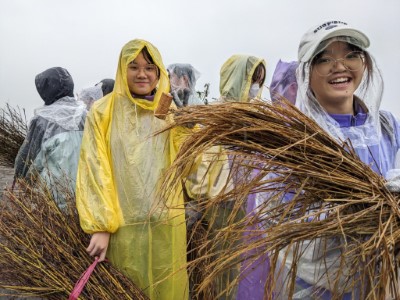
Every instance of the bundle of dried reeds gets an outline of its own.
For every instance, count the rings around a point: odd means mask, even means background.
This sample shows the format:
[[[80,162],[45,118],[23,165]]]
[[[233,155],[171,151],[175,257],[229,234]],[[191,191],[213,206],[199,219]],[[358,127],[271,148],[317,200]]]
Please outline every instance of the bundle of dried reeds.
[[[322,257],[335,250],[336,256],[335,263],[326,261],[319,271],[316,286],[328,286],[334,298],[340,298],[345,292],[354,291],[353,298],[372,299],[383,299],[390,292],[393,297],[400,298],[398,278],[398,262],[395,257],[400,240],[400,220],[399,195],[392,194],[385,187],[385,180],[360,161],[350,144],[336,142],[314,122],[288,103],[278,105],[258,102],[250,104],[231,103],[183,108],[175,118],[175,127],[194,123],[201,124],[185,142],[167,176],[163,190],[167,192],[184,178],[198,155],[216,145],[222,145],[230,158],[232,180],[237,173],[246,174],[235,181],[234,187],[214,198],[198,202],[204,215],[208,215],[218,206],[234,203],[231,208],[232,215],[221,229],[202,237],[208,244],[223,240],[237,240],[228,247],[208,247],[204,257],[189,263],[202,264],[206,275],[202,283],[195,292],[199,293],[225,271],[236,266],[249,251],[260,248],[269,253],[271,266],[269,282],[265,290],[265,298],[271,298],[273,289],[276,297],[280,292],[277,277],[286,281],[285,288],[289,298],[293,296],[298,262],[307,245],[321,252],[314,255]],[[252,193],[262,200],[252,214],[239,220],[235,217],[238,211],[246,206],[247,196]],[[250,226],[256,224],[263,225],[252,231],[252,243],[240,243]],[[292,250],[290,269],[285,275],[279,262],[289,257],[288,248]],[[246,274],[242,273],[229,281],[224,292],[229,292]],[[262,254],[258,253],[250,258],[255,260]],[[318,299],[318,288],[314,295]],[[291,201],[284,201],[285,197]]]
[[[10,291],[11,296],[40,297],[51,299],[66,299],[81,275],[93,261],[85,251],[85,245],[88,245],[89,236],[81,230],[74,202],[74,196],[67,188],[57,187],[58,196],[62,195],[68,204],[66,209],[60,210],[54,200],[53,195],[55,187],[49,190],[44,183],[38,182],[34,187],[20,180],[17,184],[18,189],[5,191],[0,206],[0,288]],[[144,293],[118,271],[108,263],[99,263],[94,271],[81,294],[80,299],[147,299]]]
[[[0,144],[2,145],[0,148],[0,165],[11,167],[13,167],[17,153],[25,138],[27,131],[27,125],[26,118],[24,110],[14,108],[8,104],[7,104],[5,108],[0,108]]]

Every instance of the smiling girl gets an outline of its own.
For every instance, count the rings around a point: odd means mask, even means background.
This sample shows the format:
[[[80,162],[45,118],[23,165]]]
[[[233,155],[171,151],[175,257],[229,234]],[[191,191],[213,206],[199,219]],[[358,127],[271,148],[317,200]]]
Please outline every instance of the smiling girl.
[[[310,29],[301,39],[298,54],[299,65],[297,71],[298,91],[296,101],[296,106],[315,121],[340,143],[350,142],[360,159],[377,173],[388,179],[388,174],[396,170],[395,159],[400,147],[400,124],[391,113],[379,110],[383,92],[383,81],[379,70],[370,53],[366,50],[370,44],[368,37],[360,31],[349,26],[343,21],[330,21]],[[349,274],[350,267],[341,257],[342,250],[347,246],[340,236],[335,239],[317,239],[296,244],[299,257],[295,257],[294,246],[280,253],[280,259],[287,272],[291,273],[292,261],[297,261],[296,281],[293,291],[293,299],[361,299],[364,291],[350,283],[349,277],[354,276],[357,280],[357,274]],[[288,282],[284,282],[280,293],[276,293],[276,299],[287,299],[289,289]],[[286,281],[290,276],[281,279]]]
[[[148,295],[150,299],[188,299],[188,280],[186,270],[186,229],[182,196],[177,196],[159,200],[157,194],[163,173],[171,164],[175,155],[175,148],[172,130],[167,130],[157,135],[153,134],[164,128],[171,120],[157,119],[154,114],[162,94],[169,91],[168,74],[156,47],[144,40],[132,40],[122,47],[113,92],[95,102],[87,117],[80,156],[76,195],[77,206],[83,230],[92,235],[87,251],[92,256],[97,256],[101,262],[107,257],[110,262],[120,270]]]

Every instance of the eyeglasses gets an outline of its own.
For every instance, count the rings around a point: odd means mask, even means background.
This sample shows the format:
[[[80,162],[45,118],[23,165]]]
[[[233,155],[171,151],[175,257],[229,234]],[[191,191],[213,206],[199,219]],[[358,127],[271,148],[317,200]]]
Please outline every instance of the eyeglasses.
[[[135,73],[139,73],[141,69],[142,70],[143,70],[146,75],[151,75],[156,74],[158,73],[158,69],[156,65],[154,64],[148,64],[142,67],[139,66],[135,64],[132,63],[128,65],[128,66],[131,71]]]
[[[333,74],[333,67],[340,61],[346,69],[350,71],[359,71],[363,67],[365,62],[365,58],[363,52],[358,51],[354,51],[349,53],[343,58],[336,59],[329,56],[324,56],[315,59],[313,63],[313,67],[320,76],[327,76]]]

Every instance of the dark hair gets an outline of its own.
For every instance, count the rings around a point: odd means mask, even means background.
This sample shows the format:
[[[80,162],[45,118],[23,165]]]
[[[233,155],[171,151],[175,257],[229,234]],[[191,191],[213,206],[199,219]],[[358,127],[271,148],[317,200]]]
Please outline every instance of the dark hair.
[[[160,75],[160,71],[159,67],[155,64],[153,59],[148,50],[146,46],[142,48],[141,52],[143,55],[143,56],[147,63],[156,65],[157,71],[157,77],[159,80]],[[151,95],[154,95],[157,91],[157,86],[151,93]],[[131,63],[134,61],[130,62]]]
[[[150,64],[154,64],[154,61],[149,52],[147,48],[148,47],[144,47],[141,52],[142,52],[144,59]],[[159,79],[160,73],[160,71],[158,66],[156,64],[157,70],[157,76]]]
[[[261,62],[256,68],[252,76],[252,82],[258,82],[262,79],[261,85],[265,82],[266,72],[264,65]]]

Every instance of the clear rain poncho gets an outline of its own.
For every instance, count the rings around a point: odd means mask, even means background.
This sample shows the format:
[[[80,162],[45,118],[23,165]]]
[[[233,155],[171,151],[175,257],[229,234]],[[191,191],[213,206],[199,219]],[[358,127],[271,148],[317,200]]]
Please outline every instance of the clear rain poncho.
[[[103,92],[102,87],[103,83],[101,81],[100,83],[92,87],[85,88],[80,91],[77,98],[82,101],[86,104],[87,110],[90,110],[91,107],[96,100],[98,100],[103,97]]]
[[[279,101],[282,97],[288,100],[293,104],[295,103],[297,91],[296,70],[298,65],[297,61],[286,62],[279,60],[271,80],[270,89],[270,95],[272,101]]]
[[[310,80],[309,82],[312,59],[306,62],[300,62],[297,72],[298,90],[296,101],[296,106],[307,115],[312,118],[324,129],[340,142],[350,141],[353,147],[361,160],[379,174],[385,177],[388,171],[396,173],[395,166],[395,158],[400,146],[400,125],[394,116],[387,112],[379,111],[383,90],[383,83],[381,75],[374,60],[372,58],[372,72],[371,81],[367,85],[367,71],[365,71],[362,81],[355,93],[355,102],[356,112],[359,111],[366,115],[364,124],[356,122],[356,126],[344,126],[332,116],[327,113],[314,96],[310,88]],[[348,269],[339,258],[342,252],[341,248],[344,244],[340,237],[336,239],[325,240],[321,238],[313,241],[306,241],[299,245],[301,256],[297,263],[297,280],[293,299],[313,299],[317,290],[320,294],[317,299],[331,299],[331,283],[340,270],[342,275],[347,273]],[[316,53],[320,52],[331,43],[335,41],[340,41],[354,44],[354,40],[347,37],[334,37],[320,44]],[[339,277],[339,289],[345,293],[343,299],[350,299],[358,294],[351,289],[344,284],[344,277]],[[289,269],[293,258],[292,250],[282,250],[279,256],[281,261],[285,258],[285,264]],[[276,299],[286,299],[285,291],[289,289],[284,287],[283,292]]]
[[[197,97],[195,87],[200,74],[193,66],[189,64],[176,63],[169,65],[167,69],[169,73],[171,89],[171,93],[174,98],[174,100],[178,107],[192,105],[198,105],[205,104]]]
[[[168,75],[158,51],[153,45],[146,41],[137,39],[129,42],[122,48],[119,61],[114,90],[102,99],[95,102],[87,117],[80,158],[77,182],[77,204],[82,228],[86,233],[105,232],[112,232],[107,254],[108,259],[144,291],[152,299],[188,299],[188,281],[185,267],[186,261],[186,233],[185,218],[182,195],[178,192],[161,201],[156,197],[164,171],[170,166],[176,154],[175,129],[152,135],[166,126],[171,120],[162,120],[154,117],[154,111],[158,104],[162,93],[168,93],[169,89]],[[152,101],[132,97],[127,84],[127,67],[145,46],[160,71],[157,91]]]
[[[307,115],[314,119],[319,125],[333,136],[337,140],[342,142],[349,141],[363,162],[371,166],[377,172],[385,176],[387,171],[395,167],[394,163],[396,154],[395,148],[399,145],[398,123],[393,115],[379,110],[382,99],[383,89],[383,81],[379,70],[372,56],[372,75],[369,84],[367,81],[367,70],[365,70],[364,75],[359,87],[355,93],[356,105],[360,106],[367,115],[365,122],[356,126],[343,127],[334,118],[327,113],[314,96],[310,88],[310,84],[309,80],[311,67],[311,61],[307,62],[301,62],[297,70],[298,92],[296,102],[296,106]],[[354,40],[347,37],[336,37],[322,43],[316,51],[320,52],[331,43],[335,41],[354,43]],[[382,121],[382,115],[385,122],[390,126],[383,126]]]
[[[66,69],[59,67],[53,67],[37,75],[35,79],[36,89],[46,104],[34,110],[34,116],[30,122],[26,138],[20,148],[15,163],[15,176],[18,178],[24,178],[31,181],[37,175],[46,183],[52,192],[55,199],[60,208],[65,207],[65,201],[63,198],[63,192],[58,193],[58,189],[63,189],[68,188],[72,193],[75,189],[75,182],[81,142],[86,114],[86,109],[84,103],[75,99],[72,95],[74,86],[72,78]]]
[[[264,59],[253,56],[245,55],[233,55],[222,65],[220,72],[220,100],[228,102],[246,102],[250,101],[249,96],[249,92],[251,87],[253,74],[258,65],[261,63],[266,71],[266,64]],[[257,93],[257,97],[261,97],[262,89],[262,85]]]

